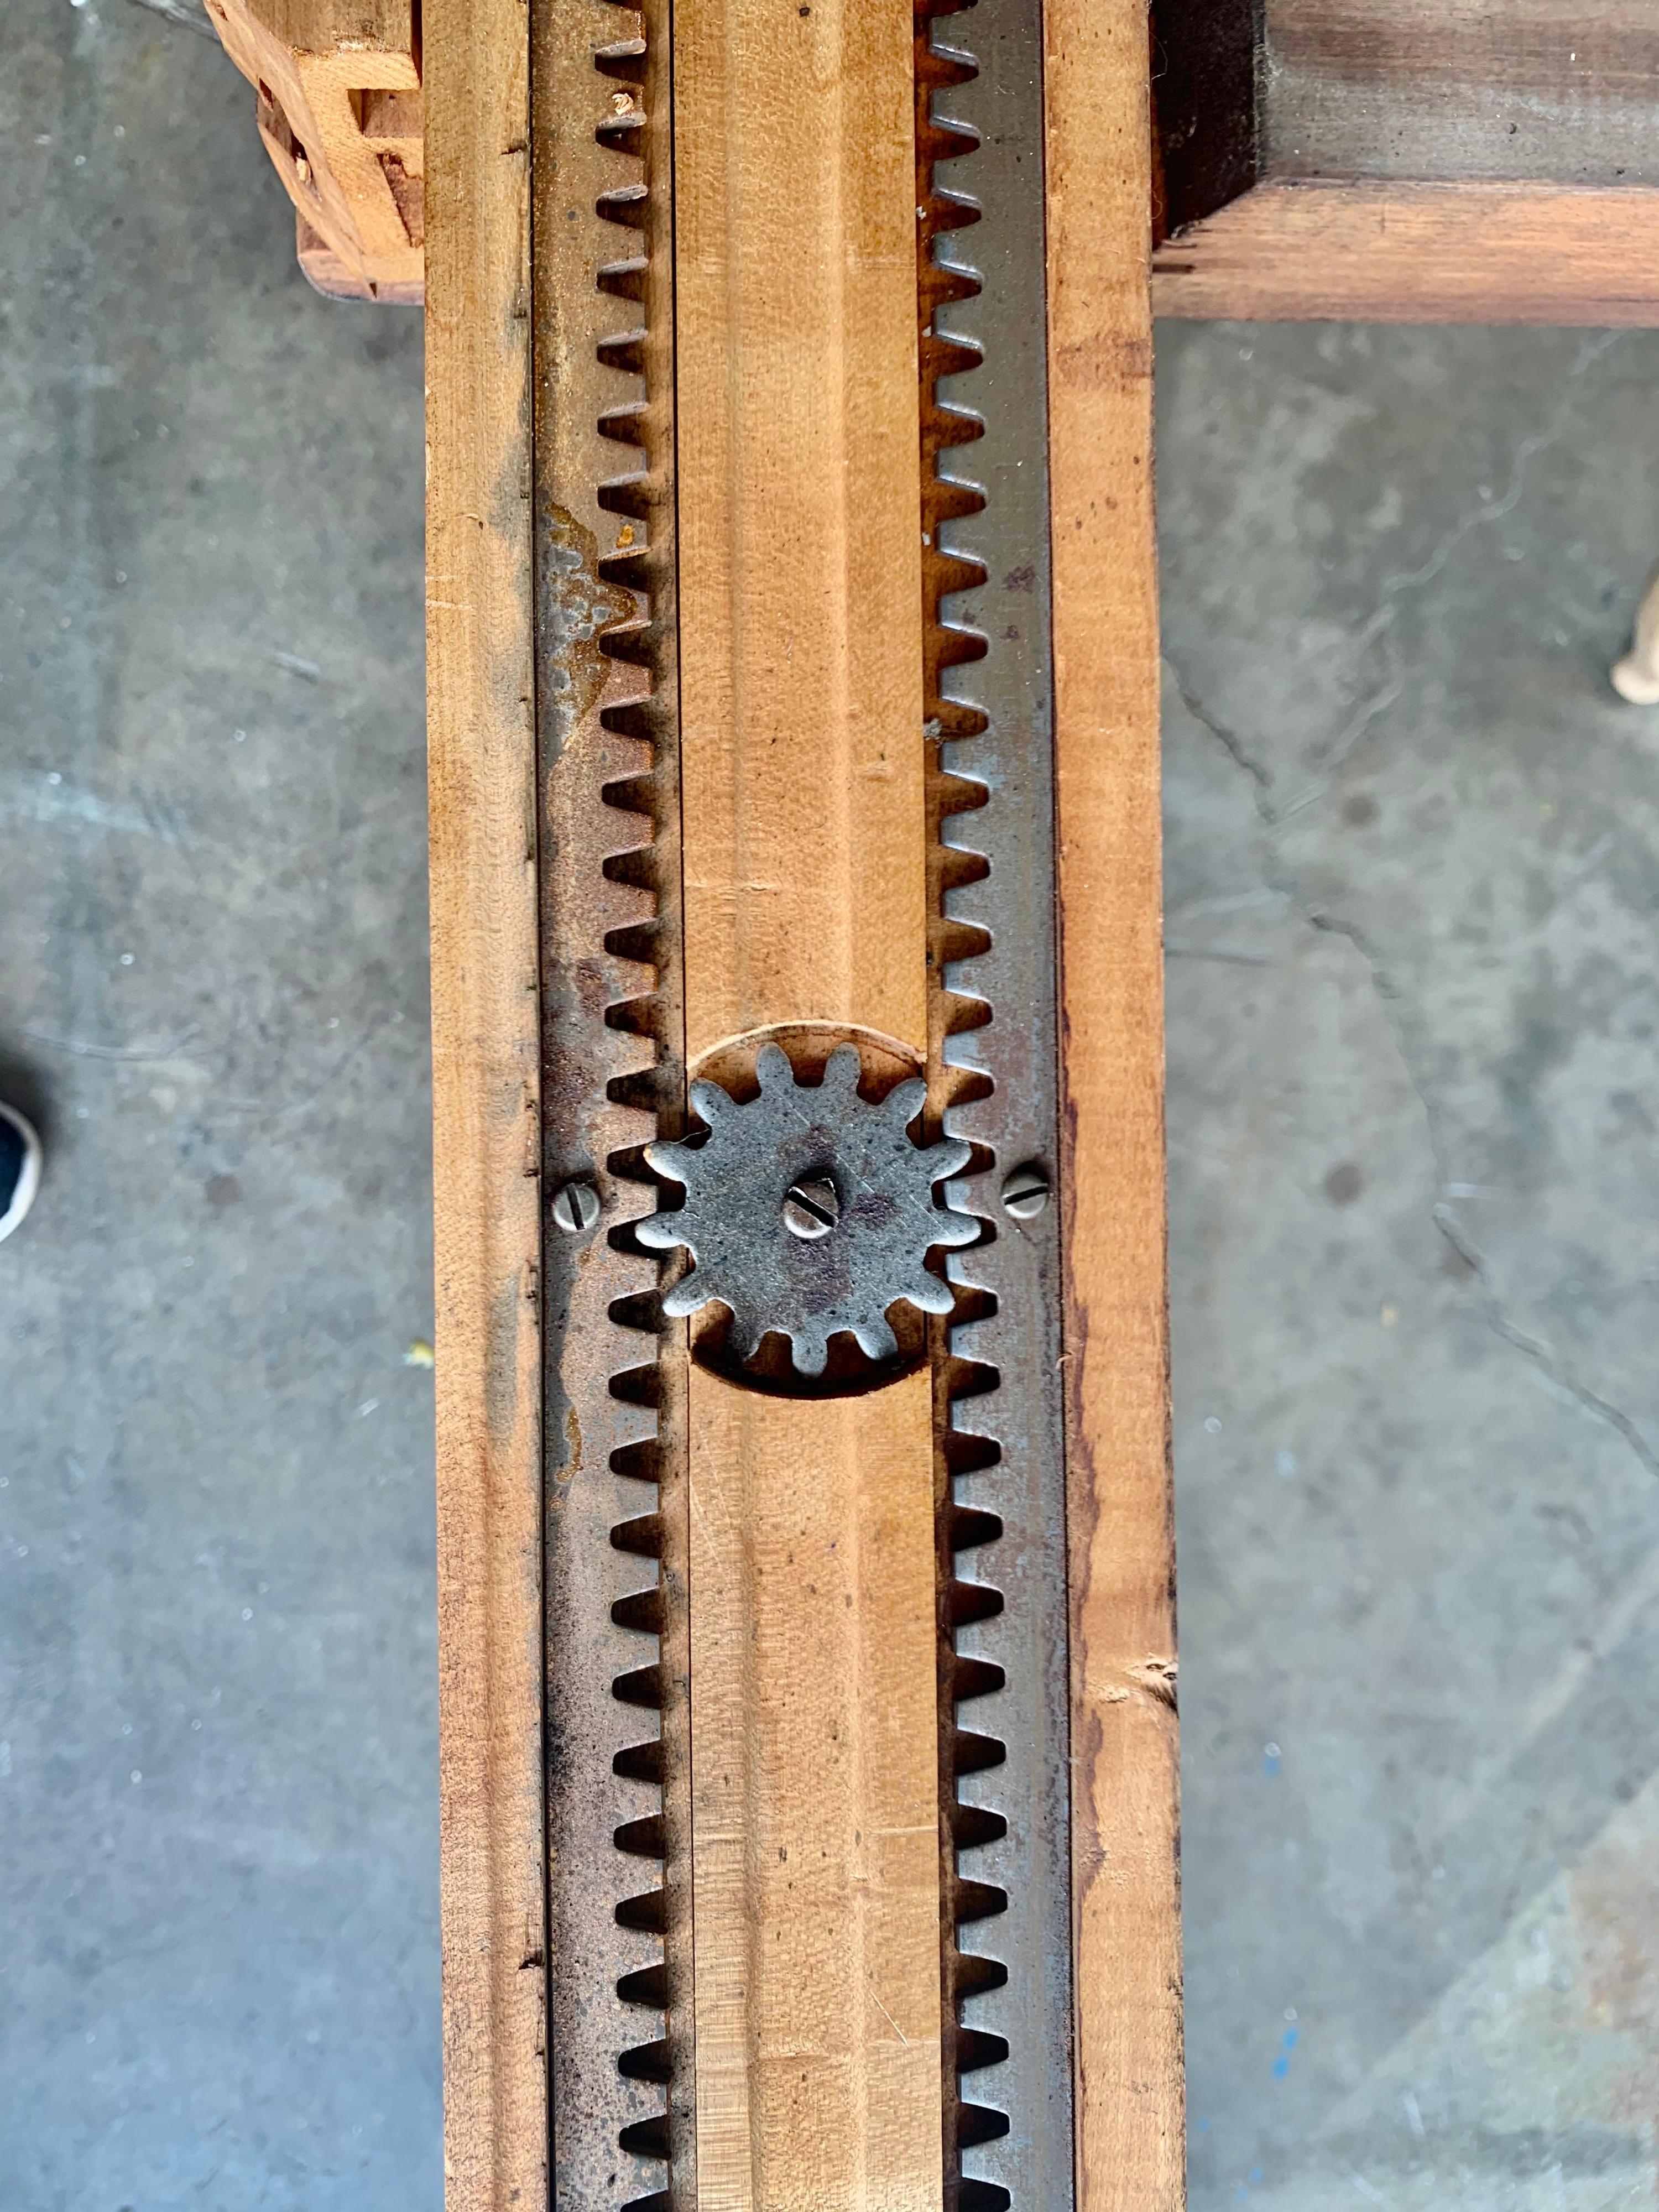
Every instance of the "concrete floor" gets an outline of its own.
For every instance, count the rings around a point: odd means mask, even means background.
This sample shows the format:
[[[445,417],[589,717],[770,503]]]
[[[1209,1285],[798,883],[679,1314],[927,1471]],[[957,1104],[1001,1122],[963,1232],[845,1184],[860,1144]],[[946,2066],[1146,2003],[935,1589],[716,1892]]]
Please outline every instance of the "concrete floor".
[[[422,647],[422,331],[416,313],[326,305],[296,275],[289,206],[253,137],[251,94],[210,40],[123,0],[8,0],[0,63],[0,1088],[42,1116],[52,1154],[37,1212],[0,1252],[0,2212],[438,2212],[441,2200],[431,1376],[401,1357],[431,1327]]]
[[[1248,2203],[1279,2212],[1608,2212],[1659,2192],[1659,1176],[1652,1152],[1659,1016],[1659,718],[1615,703],[1604,680],[1659,537],[1658,336],[1215,327],[1162,333],[1160,451],[1168,660],[1170,1106],[1194,2212]],[[325,305],[295,274],[289,208],[253,143],[250,96],[206,36],[135,0],[11,0],[0,45],[0,1088],[42,1117],[52,1161],[37,1215],[0,1258],[0,2212],[437,2212],[441,2203],[429,1376],[401,1356],[429,1327],[421,663],[421,328],[414,314]]]
[[[1659,538],[1658,335],[1223,327],[1162,333],[1160,465],[1167,663],[1169,1055],[1194,2207],[1555,2212],[1651,2204],[1659,2188],[1659,1170],[1654,1140],[1659,1031],[1659,717],[1617,702],[1605,680]]]

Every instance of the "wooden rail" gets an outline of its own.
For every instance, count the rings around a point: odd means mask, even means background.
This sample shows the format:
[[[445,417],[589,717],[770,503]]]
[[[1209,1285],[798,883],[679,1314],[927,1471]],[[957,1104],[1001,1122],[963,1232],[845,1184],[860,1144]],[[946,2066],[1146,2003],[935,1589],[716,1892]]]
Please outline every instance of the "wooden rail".
[[[1184,2198],[1173,1526],[1168,1389],[1157,580],[1152,491],[1152,346],[1146,250],[1150,131],[1144,11],[1136,0],[1046,0],[1045,106],[1048,118],[1050,445],[1061,987],[1063,1180],[1073,1696],[1073,1765],[1079,2192],[1080,2212],[1176,2212]]]
[[[428,654],[434,1147],[441,1796],[447,2199],[451,2212],[540,2212],[546,2202],[547,2131],[542,1712],[539,1040],[529,434],[530,371],[527,19],[520,0],[426,0],[428,137],[434,209],[428,306]]]

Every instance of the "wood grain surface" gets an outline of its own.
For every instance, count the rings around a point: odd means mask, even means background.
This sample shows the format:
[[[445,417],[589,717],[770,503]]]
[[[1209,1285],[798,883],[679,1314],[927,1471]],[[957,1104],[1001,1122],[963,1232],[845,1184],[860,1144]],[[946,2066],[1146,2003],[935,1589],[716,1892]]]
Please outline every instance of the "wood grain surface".
[[[869,1396],[805,1403],[744,1391],[694,1365],[691,1392],[693,1783],[699,2212],[927,2212],[941,2205],[939,1899],[931,1380],[925,1370]]]
[[[260,137],[295,208],[301,265],[318,289],[332,296],[417,305],[422,296],[424,216],[422,106],[416,9],[410,0],[206,0],[207,15],[234,63],[256,88],[256,114]]]
[[[1402,180],[1474,179],[1633,185],[1659,184],[1659,136],[1655,128],[1659,69],[1659,14],[1644,0],[1266,0],[1260,93],[1263,176]]]
[[[809,12],[763,0],[679,0],[674,11],[676,248],[687,1058],[694,1063],[733,1036],[787,1022],[864,1026],[921,1055],[927,1043],[912,12],[907,0],[816,0]],[[859,1401],[763,1399],[694,1370],[690,1421],[693,1810],[699,2212],[919,2212],[941,2204],[938,1802],[932,1420],[925,1374]]]
[[[1063,1218],[1073,1688],[1073,1872],[1077,2001],[1078,2187],[1080,2212],[1171,2212],[1184,2202],[1176,1703],[1165,1256],[1157,592],[1152,486],[1148,63],[1145,8],[1136,0],[1048,0],[1045,9],[1052,518],[1063,1049]]]
[[[1154,260],[1153,303],[1158,315],[1194,319],[1325,319],[1653,326],[1659,324],[1659,191],[1586,189],[1547,185],[1265,183],[1159,247]]]
[[[529,448],[528,26],[523,0],[427,0],[428,132],[432,190],[427,335],[428,409],[428,629],[434,1133],[441,1857],[447,2212],[540,2212],[547,2199],[541,1699],[538,1023]]]
[[[1652,272],[1659,216],[1659,18],[1645,0],[1153,0],[1158,123],[1156,313],[1175,316],[1648,325],[1659,316]]]
[[[777,1021],[830,1019],[860,1023],[919,1048],[926,1044],[919,517],[920,507],[911,16],[900,0],[818,0],[808,12],[762,0],[685,0],[675,9],[676,198],[687,1059],[730,1036]]]

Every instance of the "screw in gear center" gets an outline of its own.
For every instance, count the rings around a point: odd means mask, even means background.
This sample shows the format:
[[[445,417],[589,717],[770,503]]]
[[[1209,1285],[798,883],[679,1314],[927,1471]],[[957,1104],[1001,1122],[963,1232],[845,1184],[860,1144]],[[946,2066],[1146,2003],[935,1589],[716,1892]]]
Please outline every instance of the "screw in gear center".
[[[640,1243],[659,1251],[684,1247],[696,1265],[664,1297],[665,1316],[688,1316],[716,1301],[732,1312],[731,1346],[739,1360],[752,1358],[769,1331],[787,1335],[796,1371],[810,1379],[824,1374],[831,1336],[848,1331],[871,1360],[892,1358],[898,1346],[885,1310],[901,1297],[931,1315],[951,1311],[953,1291],[924,1264],[929,1249],[969,1245],[981,1233],[977,1218],[934,1204],[933,1186],[960,1171],[971,1154],[967,1140],[948,1138],[921,1148],[907,1133],[927,1094],[920,1077],[901,1081],[877,1104],[860,1097],[860,1058],[857,1047],[842,1043],[830,1056],[819,1086],[800,1085],[783,1048],[769,1042],[757,1056],[760,1097],[744,1103],[709,1080],[693,1081],[690,1103],[709,1132],[702,1142],[653,1142],[645,1150],[651,1168],[684,1187],[684,1206],[639,1222]],[[804,1235],[802,1200],[820,1219]]]

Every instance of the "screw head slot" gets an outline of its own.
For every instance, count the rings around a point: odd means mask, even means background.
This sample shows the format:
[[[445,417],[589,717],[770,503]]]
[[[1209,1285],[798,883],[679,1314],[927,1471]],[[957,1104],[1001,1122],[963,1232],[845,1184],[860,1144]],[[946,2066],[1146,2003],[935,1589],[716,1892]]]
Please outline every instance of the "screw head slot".
[[[574,1179],[561,1187],[553,1200],[550,1211],[555,1224],[567,1234],[575,1235],[589,1231],[598,1222],[601,1210],[599,1196],[592,1183],[583,1179]]]
[[[1028,1219],[1036,1217],[1045,1208],[1052,1191],[1048,1172],[1036,1162],[1029,1162],[1013,1169],[1004,1182],[1001,1196],[1005,1209],[1018,1219]]]
[[[835,1227],[840,1217],[840,1200],[834,1185],[828,1177],[817,1177],[792,1184],[783,1201],[782,1212],[785,1224],[794,1236],[808,1242],[825,1236]]]

